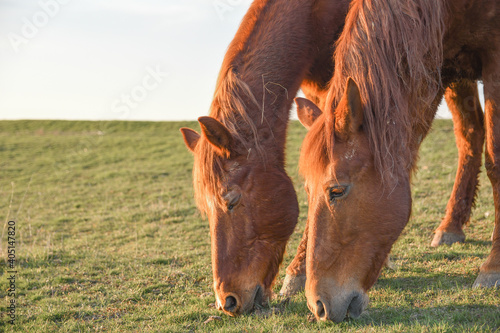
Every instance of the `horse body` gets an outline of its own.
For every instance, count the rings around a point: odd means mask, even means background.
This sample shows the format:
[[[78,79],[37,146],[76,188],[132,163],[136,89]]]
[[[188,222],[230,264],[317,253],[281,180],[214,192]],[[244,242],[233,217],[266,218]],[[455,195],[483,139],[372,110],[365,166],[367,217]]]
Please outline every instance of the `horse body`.
[[[331,58],[323,68],[317,64],[324,62],[336,37],[341,30],[348,7],[348,0],[295,2],[284,0],[257,0],[252,4],[226,54],[219,76],[209,117],[200,117],[201,135],[187,128],[181,129],[186,145],[194,154],[193,182],[198,206],[208,217],[210,225],[214,287],[218,307],[232,316],[252,309],[255,303],[261,303],[268,298],[284,253],[287,240],[294,230],[298,216],[298,205],[293,185],[285,171],[285,141],[291,103],[303,80],[307,96],[321,98],[332,70]]]
[[[354,317],[360,314],[367,304],[367,291],[375,282],[393,244],[408,221],[411,210],[411,175],[415,167],[420,144],[430,128],[439,102],[444,94],[453,107],[458,146],[462,145],[460,160],[467,164],[467,158],[476,160],[470,167],[477,167],[477,156],[481,153],[482,119],[474,80],[483,79],[485,90],[486,168],[493,187],[496,213],[492,252],[481,269],[475,285],[492,286],[500,282],[500,111],[500,88],[500,0],[461,1],[443,0],[436,1],[418,0],[353,0],[335,53],[335,71],[323,114],[316,108],[313,113],[317,115],[305,126],[310,128],[302,148],[300,166],[309,194],[306,295],[309,307],[317,318],[341,321],[348,312]],[[461,232],[461,226],[443,220],[436,237]],[[477,179],[463,183],[462,190],[476,191]],[[473,201],[473,197],[456,198],[467,203]],[[301,109],[299,113],[312,113]]]

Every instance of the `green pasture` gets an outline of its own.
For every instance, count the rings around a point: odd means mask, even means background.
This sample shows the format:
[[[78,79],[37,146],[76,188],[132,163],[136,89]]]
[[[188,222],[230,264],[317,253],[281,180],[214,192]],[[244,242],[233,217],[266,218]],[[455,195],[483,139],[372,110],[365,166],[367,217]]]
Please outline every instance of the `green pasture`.
[[[433,232],[442,218],[454,181],[457,157],[451,120],[438,120],[422,146],[418,174],[414,177],[412,218],[392,251],[395,270],[384,269],[378,281],[371,291],[369,308],[360,318],[339,324],[310,322],[303,292],[287,301],[277,298],[272,300],[270,308],[236,318],[225,316],[211,306],[214,301],[210,263],[209,226],[195,208],[191,178],[193,158],[185,148],[178,129],[183,126],[199,129],[196,122],[74,122],[52,121],[0,121],[0,303],[0,332],[345,332],[500,332],[500,289],[471,289],[472,284],[491,247],[494,213],[491,187],[484,171],[480,175],[481,186],[471,221],[465,230],[467,237],[466,243],[434,249],[430,247]],[[306,131],[298,122],[292,122],[289,133],[287,167],[298,193],[301,212],[299,223],[287,249],[287,253],[274,290],[279,291],[285,275],[285,267],[292,259],[304,228],[307,210],[306,198],[297,169],[299,148]],[[6,310],[12,299],[9,295],[8,223],[15,220],[16,280],[16,317],[12,326]]]

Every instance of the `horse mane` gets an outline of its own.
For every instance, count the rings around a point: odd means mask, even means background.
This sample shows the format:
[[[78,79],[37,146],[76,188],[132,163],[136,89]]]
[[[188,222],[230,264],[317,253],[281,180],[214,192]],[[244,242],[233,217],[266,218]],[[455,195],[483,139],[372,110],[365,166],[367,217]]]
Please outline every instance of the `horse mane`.
[[[367,133],[376,168],[380,173],[384,182],[396,181],[402,172],[413,168],[416,153],[412,151],[413,129],[428,122],[424,117],[424,109],[430,107],[441,85],[440,70],[443,61],[444,7],[443,0],[353,0],[346,19],[346,25],[336,45],[335,59],[335,69],[328,98],[326,104],[327,117],[331,117],[333,110],[342,97],[348,77],[352,77],[358,85],[364,106],[364,122],[363,127]],[[330,145],[328,151],[332,152],[333,138],[325,142]],[[332,130],[327,135],[334,135]]]
[[[257,157],[265,162],[266,156],[265,151],[259,143],[258,129],[247,110],[261,110],[261,107],[250,88],[237,74],[235,68],[229,67],[226,71],[222,71],[217,81],[217,85],[210,111],[210,116],[220,121],[228,129],[241,152],[245,152],[250,156],[250,151],[255,151]],[[223,197],[225,189],[223,185],[225,180],[224,162],[226,158],[219,155],[207,140],[200,140],[196,148],[194,173],[193,179],[196,203],[202,214],[215,211],[217,207],[225,208]]]

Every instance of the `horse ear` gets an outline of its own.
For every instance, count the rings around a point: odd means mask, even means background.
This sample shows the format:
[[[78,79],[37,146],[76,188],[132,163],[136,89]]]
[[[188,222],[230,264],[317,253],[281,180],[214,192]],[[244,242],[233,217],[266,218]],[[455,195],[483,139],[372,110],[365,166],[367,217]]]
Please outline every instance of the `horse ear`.
[[[183,137],[185,144],[190,151],[193,153],[200,137],[200,134],[199,134],[195,131],[189,128],[181,128],[180,130],[183,136]]]
[[[364,116],[363,111],[363,105],[359,89],[357,85],[353,79],[349,77],[346,89],[342,98],[335,112],[335,131],[342,136],[347,137],[352,133],[356,133],[360,130],[363,123]]]
[[[227,128],[221,123],[217,120],[211,117],[199,117],[198,120],[200,124],[202,132],[205,137],[216,149],[220,154],[229,158],[233,147],[233,138],[231,134]]]
[[[322,111],[311,101],[305,98],[298,97],[294,99],[296,104],[298,117],[300,121],[306,129],[310,129],[310,128],[318,117],[322,114]]]

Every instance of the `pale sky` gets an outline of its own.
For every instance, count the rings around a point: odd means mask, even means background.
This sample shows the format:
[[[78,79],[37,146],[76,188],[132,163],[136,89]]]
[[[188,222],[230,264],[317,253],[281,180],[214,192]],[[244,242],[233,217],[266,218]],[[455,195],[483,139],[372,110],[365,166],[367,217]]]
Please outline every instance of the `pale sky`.
[[[208,113],[219,69],[226,50],[252,0],[22,0],[0,0],[0,119],[135,120],[193,120]],[[447,117],[446,107],[440,110],[440,117]]]

